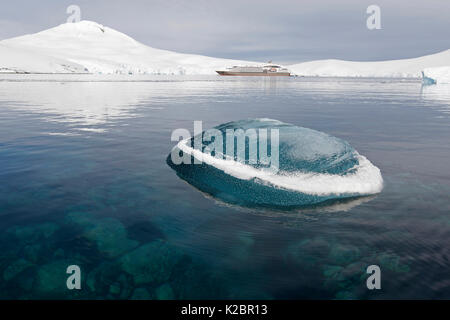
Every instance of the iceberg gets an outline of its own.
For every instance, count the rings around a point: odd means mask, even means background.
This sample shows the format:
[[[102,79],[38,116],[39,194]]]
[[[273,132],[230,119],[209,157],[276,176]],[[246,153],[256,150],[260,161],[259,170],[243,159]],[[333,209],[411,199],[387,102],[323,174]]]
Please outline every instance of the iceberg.
[[[450,84],[450,66],[442,66],[444,67],[428,68],[427,68],[422,71],[422,75],[423,83],[427,85],[430,84]]]
[[[270,119],[250,119],[226,123],[213,128],[226,135],[227,130],[270,129],[278,130],[279,139],[278,144],[278,170],[268,170],[259,164],[248,162],[251,152],[247,144],[244,157],[216,152],[212,155],[209,140],[196,145],[196,141],[203,140],[208,131],[188,139],[181,140],[173,149],[167,158],[168,165],[183,179],[201,191],[223,202],[245,206],[294,207],[311,206],[326,202],[376,194],[383,189],[383,181],[380,170],[365,157],[357,152],[348,142],[321,132]],[[174,153],[190,157],[189,161],[180,163],[173,159]],[[224,137],[222,142],[225,150],[231,141]],[[261,148],[261,140],[257,148]]]

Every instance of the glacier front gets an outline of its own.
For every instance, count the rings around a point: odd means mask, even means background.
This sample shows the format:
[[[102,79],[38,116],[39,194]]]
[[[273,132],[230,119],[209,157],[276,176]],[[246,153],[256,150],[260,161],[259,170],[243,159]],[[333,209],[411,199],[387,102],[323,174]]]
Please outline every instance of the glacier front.
[[[422,70],[426,68],[439,67],[445,65],[450,65],[450,49],[439,53],[433,54],[411,59],[406,59],[383,61],[374,61],[364,62],[339,60],[333,59],[323,60],[319,60],[301,63],[287,66],[294,74],[302,76],[337,77],[373,77],[420,78]]]
[[[428,68],[427,68],[422,71],[423,83],[426,84],[450,84],[450,66],[442,66],[444,67]]]

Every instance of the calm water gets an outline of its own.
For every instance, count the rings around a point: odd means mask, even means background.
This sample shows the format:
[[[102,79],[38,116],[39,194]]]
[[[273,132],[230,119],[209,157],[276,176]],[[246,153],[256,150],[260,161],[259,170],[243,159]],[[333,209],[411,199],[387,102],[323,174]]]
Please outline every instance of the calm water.
[[[154,77],[142,82],[85,81],[66,76],[45,81],[20,81],[16,77],[0,83],[0,299],[57,298],[155,299],[188,298],[322,298],[327,299],[450,298],[450,169],[450,87],[421,87],[420,82],[401,80],[313,79],[303,78],[275,79],[250,79],[207,77]],[[231,206],[203,194],[180,179],[166,163],[166,157],[175,143],[169,140],[173,129],[185,128],[193,132],[193,120],[202,120],[205,129],[226,122],[247,118],[270,118],[321,131],[346,140],[381,170],[385,183],[382,194],[325,208],[285,211]],[[382,290],[369,291],[366,287],[366,266],[379,264],[382,274]],[[82,291],[66,289],[66,267],[73,264],[81,266]]]

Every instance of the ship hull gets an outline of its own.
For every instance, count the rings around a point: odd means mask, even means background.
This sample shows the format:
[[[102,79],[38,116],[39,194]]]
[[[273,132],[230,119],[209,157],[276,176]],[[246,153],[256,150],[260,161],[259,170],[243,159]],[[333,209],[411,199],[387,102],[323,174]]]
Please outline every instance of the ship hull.
[[[219,75],[224,76],[263,76],[267,77],[267,76],[271,77],[278,76],[290,76],[290,73],[288,72],[241,72],[223,71],[216,71]]]

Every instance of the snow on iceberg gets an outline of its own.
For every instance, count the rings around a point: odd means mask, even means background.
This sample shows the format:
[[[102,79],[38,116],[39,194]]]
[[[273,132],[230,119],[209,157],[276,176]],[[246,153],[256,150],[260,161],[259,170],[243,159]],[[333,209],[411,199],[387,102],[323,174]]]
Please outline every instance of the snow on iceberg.
[[[316,205],[320,203],[376,194],[382,190],[383,180],[379,169],[372,164],[368,159],[361,155],[345,141],[318,131],[293,125],[270,119],[249,119],[222,124],[214,128],[224,134],[223,145],[225,150],[231,141],[225,137],[227,130],[268,129],[279,129],[279,168],[277,172],[263,168],[257,164],[253,164],[238,155],[232,158],[219,153],[213,155],[207,152],[209,143],[204,141],[206,131],[192,138],[179,141],[167,158],[168,165],[174,169],[178,176],[200,190],[222,201],[238,205],[251,206],[298,207]],[[179,163],[172,155],[187,155],[192,161]],[[201,135],[203,142],[196,146],[195,140]],[[194,162],[194,158],[202,160],[201,164]],[[246,152],[250,156],[248,148]]]
[[[421,78],[421,71],[425,68],[436,67],[450,64],[450,49],[442,52],[434,54],[411,59],[392,60],[386,61],[363,62],[336,60],[335,59],[311,61],[287,66],[294,74],[301,76],[339,77],[388,77]]]
[[[428,68],[424,69],[422,72],[423,83],[426,84],[450,84],[450,66],[442,66],[444,67]]]

